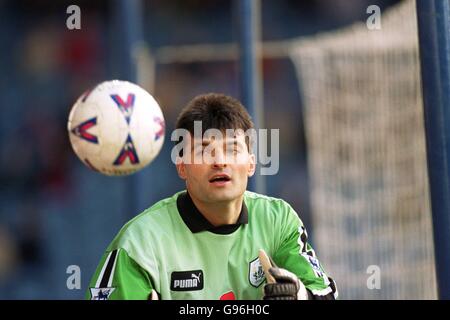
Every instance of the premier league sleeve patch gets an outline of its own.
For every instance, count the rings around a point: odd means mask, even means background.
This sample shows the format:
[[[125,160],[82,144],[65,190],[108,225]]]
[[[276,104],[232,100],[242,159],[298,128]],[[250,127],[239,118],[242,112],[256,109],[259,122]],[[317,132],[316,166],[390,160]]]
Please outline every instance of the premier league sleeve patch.
[[[108,300],[108,299],[111,294],[115,289],[116,288],[111,287],[109,288],[90,288],[91,296],[91,300]]]
[[[317,258],[307,254],[302,254],[307,261],[308,261],[312,268],[314,272],[317,277],[323,277],[324,273],[324,272],[321,266],[320,267],[320,263]]]

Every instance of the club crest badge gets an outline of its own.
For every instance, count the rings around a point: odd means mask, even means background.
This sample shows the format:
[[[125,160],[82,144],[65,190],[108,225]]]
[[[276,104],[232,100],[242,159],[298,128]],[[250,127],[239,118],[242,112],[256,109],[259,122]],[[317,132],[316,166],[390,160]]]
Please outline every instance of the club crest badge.
[[[249,271],[248,278],[251,285],[258,288],[265,279],[265,276],[263,268],[259,258],[255,259],[249,263]]]

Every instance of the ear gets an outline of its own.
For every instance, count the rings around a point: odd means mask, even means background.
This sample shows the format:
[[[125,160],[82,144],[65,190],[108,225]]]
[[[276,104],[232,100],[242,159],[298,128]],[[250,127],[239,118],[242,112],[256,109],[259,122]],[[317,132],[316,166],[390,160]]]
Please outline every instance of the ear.
[[[254,154],[250,154],[249,157],[249,164],[247,172],[248,177],[252,177],[254,174],[256,170],[256,158]]]
[[[181,158],[179,158],[177,157],[176,167],[177,171],[178,174],[181,179],[186,180],[186,168],[184,163]]]

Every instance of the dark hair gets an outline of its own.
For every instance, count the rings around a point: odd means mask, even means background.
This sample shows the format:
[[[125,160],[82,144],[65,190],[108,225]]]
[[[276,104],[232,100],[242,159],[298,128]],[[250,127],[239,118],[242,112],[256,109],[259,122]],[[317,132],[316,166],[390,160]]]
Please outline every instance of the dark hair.
[[[215,93],[209,93],[196,96],[183,108],[176,122],[176,129],[182,128],[188,130],[193,136],[194,132],[194,121],[201,121],[202,125],[202,134],[208,129],[217,129],[223,131],[227,129],[241,129],[245,132],[249,129],[254,127],[253,123],[250,116],[242,104],[237,100],[227,95]]]

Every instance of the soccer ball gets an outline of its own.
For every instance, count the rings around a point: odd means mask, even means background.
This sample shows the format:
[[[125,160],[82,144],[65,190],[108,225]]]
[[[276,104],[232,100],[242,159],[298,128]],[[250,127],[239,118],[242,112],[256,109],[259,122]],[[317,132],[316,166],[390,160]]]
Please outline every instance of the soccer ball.
[[[82,162],[91,169],[106,175],[129,175],[141,169],[150,163],[159,153],[163,145],[165,132],[165,124],[163,114],[160,107],[156,101],[147,91],[135,84],[125,81],[113,80],[101,83],[92,89],[87,91],[78,98],[71,110],[68,121],[68,130],[71,144],[75,152]]]

